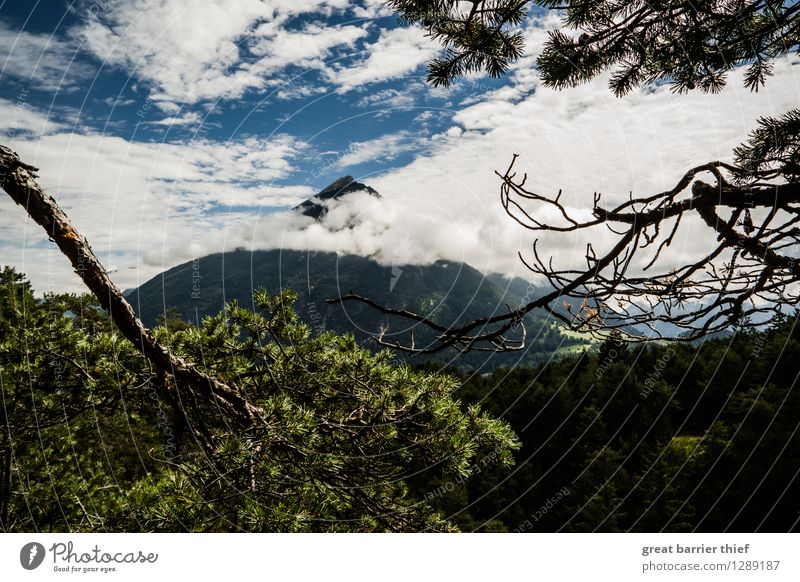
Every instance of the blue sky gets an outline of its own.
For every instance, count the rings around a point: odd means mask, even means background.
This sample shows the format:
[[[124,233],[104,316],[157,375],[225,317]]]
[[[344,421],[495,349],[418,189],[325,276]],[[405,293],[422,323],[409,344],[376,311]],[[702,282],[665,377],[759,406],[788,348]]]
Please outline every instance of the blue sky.
[[[159,37],[173,35],[172,26],[188,14],[202,11],[202,2],[138,2],[156,13],[152,18],[137,2],[104,0],[96,2],[68,2],[4,3],[0,11],[7,47],[15,34],[37,39],[44,51],[26,54],[30,68],[6,70],[0,96],[14,102],[21,93],[32,107],[47,111],[52,122],[133,141],[170,142],[201,138],[220,141],[290,135],[303,145],[304,154],[293,160],[291,174],[275,178],[271,183],[321,188],[341,174],[341,170],[364,176],[410,161],[415,146],[408,140],[397,140],[391,153],[343,166],[331,160],[359,144],[401,130],[430,135],[447,127],[458,92],[433,91],[424,84],[424,65],[434,51],[422,38],[388,71],[377,62],[369,71],[369,58],[377,42],[397,28],[396,18],[378,4],[319,2],[318,11],[278,13],[285,39],[259,28],[270,24],[268,9],[260,19],[257,9],[242,21],[240,28],[227,35],[208,36],[215,56],[186,72],[180,66],[196,56],[190,38],[176,43]],[[291,54],[276,64],[263,63],[271,51]],[[260,66],[265,73],[245,77],[245,68]],[[208,33],[213,24],[201,18],[197,30]],[[318,46],[303,50],[305,37],[314,38]],[[485,79],[487,87],[501,83]]]
[[[517,274],[520,264],[515,252],[530,248],[531,237],[504,214],[498,202],[498,176],[515,152],[534,187],[551,193],[563,188],[566,201],[579,212],[588,210],[594,190],[611,199],[670,188],[688,167],[713,159],[727,159],[761,115],[778,114],[799,102],[797,60],[781,59],[765,89],[754,95],[743,89],[739,73],[734,71],[724,94],[675,96],[666,88],[645,88],[619,100],[606,89],[607,76],[575,89],[557,92],[541,87],[533,61],[548,31],[559,25],[558,13],[533,13],[525,26],[527,53],[501,81],[474,75],[446,91],[425,84],[425,65],[438,49],[416,28],[401,27],[379,0],[81,0],[0,2],[0,130],[4,142],[40,168],[41,182],[73,218],[122,288],[140,284],[163,270],[197,256],[241,246],[253,248],[312,248],[369,255],[386,262],[427,262],[441,258],[467,262],[483,270]],[[8,200],[0,197],[0,261],[23,269],[41,291],[83,288],[43,234]],[[376,188],[385,197],[382,202],[355,197],[318,226],[283,212],[346,173]],[[551,241],[550,253],[566,262],[582,257],[585,241],[573,236]],[[678,261],[703,249],[689,229],[674,258]],[[593,233],[595,244],[613,243],[613,237]],[[358,228],[341,228],[358,216]]]

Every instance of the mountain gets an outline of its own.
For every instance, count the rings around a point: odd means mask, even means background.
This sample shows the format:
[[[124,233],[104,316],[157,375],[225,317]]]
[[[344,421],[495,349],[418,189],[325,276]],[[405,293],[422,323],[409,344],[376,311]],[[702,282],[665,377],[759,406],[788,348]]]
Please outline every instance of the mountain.
[[[285,250],[237,251],[214,254],[180,265],[157,276],[138,288],[125,293],[145,323],[150,327],[173,306],[183,318],[198,324],[204,316],[218,313],[229,300],[236,299],[242,306],[253,307],[252,295],[255,290],[263,288],[274,294],[282,288],[293,289],[299,296],[294,308],[315,333],[324,330],[353,334],[361,344],[375,347],[370,338],[388,325],[385,341],[408,344],[412,338],[419,348],[434,341],[434,334],[427,328],[409,321],[388,317],[365,305],[353,302],[331,305],[325,301],[353,291],[382,305],[417,312],[448,326],[515,309],[537,297],[535,288],[522,279],[507,279],[497,275],[484,275],[470,266],[442,260],[427,266],[382,265],[370,258],[332,253]],[[414,361],[437,361],[454,367],[490,370],[498,367],[537,363],[555,354],[570,353],[585,342],[577,336],[563,334],[546,314],[539,312],[526,316],[527,351],[498,354],[486,352],[459,353],[453,350],[424,358],[415,356]],[[330,202],[363,190],[380,199],[378,192],[350,176],[344,176],[292,210],[320,220],[324,219]]]
[[[292,209],[293,212],[298,212],[316,219],[321,220],[328,213],[328,203],[334,200],[338,200],[354,192],[365,191],[377,198],[381,198],[378,192],[372,188],[360,182],[356,182],[353,177],[348,175],[337,180],[328,186],[316,195],[300,204]]]
[[[365,305],[353,302],[331,305],[325,300],[353,291],[386,306],[406,309],[427,315],[444,324],[466,321],[519,306],[523,298],[510,290],[528,288],[522,280],[509,281],[498,277],[487,277],[468,265],[444,261],[424,266],[384,266],[369,258],[331,253],[285,250],[237,251],[210,255],[173,268],[157,276],[127,295],[144,322],[150,327],[173,306],[183,318],[198,324],[205,315],[217,314],[228,300],[235,299],[243,306],[253,308],[252,291],[262,287],[275,294],[282,288],[291,288],[299,294],[295,308],[301,318],[316,332],[328,330],[340,333],[352,333],[362,345],[374,346],[370,336],[389,325],[385,340],[407,342],[413,329],[417,347],[433,340],[433,334],[427,329],[396,318],[389,318]],[[528,346],[527,351],[498,354],[484,352],[458,353],[453,350],[424,358],[415,356],[412,361],[438,361],[457,368],[481,368],[485,372],[499,367],[539,362],[570,347],[577,348],[584,341],[564,334],[542,312],[527,316]]]

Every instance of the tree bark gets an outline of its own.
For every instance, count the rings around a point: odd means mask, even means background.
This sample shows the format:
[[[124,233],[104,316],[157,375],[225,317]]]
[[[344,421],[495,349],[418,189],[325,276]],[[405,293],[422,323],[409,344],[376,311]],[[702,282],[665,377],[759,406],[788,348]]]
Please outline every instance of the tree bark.
[[[0,144],[0,185],[16,203],[24,208],[33,221],[41,225],[71,263],[75,271],[100,302],[122,334],[138,348],[157,370],[174,378],[177,387],[191,390],[214,402],[237,423],[246,426],[252,425],[258,419],[260,410],[249,403],[235,386],[230,386],[204,373],[171,352],[157,341],[149,330],[145,327],[119,289],[108,276],[106,270],[94,254],[86,239],[74,229],[66,215],[51,196],[46,194],[36,181],[37,169],[22,162],[16,153]]]

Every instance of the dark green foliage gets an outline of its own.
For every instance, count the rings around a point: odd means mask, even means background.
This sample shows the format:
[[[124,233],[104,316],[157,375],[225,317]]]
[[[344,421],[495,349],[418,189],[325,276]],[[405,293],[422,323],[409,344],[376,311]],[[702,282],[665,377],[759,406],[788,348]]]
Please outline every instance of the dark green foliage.
[[[797,50],[798,35],[797,22],[798,8],[776,0],[722,0],[707,2],[672,0],[653,2],[622,0],[573,0],[567,3],[564,26],[582,32],[577,38],[562,32],[552,33],[539,60],[543,81],[554,88],[582,83],[607,69],[613,69],[610,86],[617,95],[623,95],[642,83],[669,82],[678,93],[696,89],[717,93],[725,84],[725,73],[740,65],[746,65],[745,86],[756,91],[771,73],[773,58]],[[538,4],[553,5],[552,1]]]
[[[0,528],[7,531],[59,531],[69,529],[105,529],[110,512],[117,511],[123,501],[119,490],[144,477],[154,464],[147,452],[158,444],[158,434],[149,429],[145,417],[151,413],[146,391],[152,376],[139,354],[110,327],[94,302],[71,296],[49,296],[37,301],[23,276],[6,267],[0,275],[0,388],[3,397],[0,412]]]
[[[524,35],[514,28],[519,26],[526,16],[528,0],[488,0],[473,3],[465,8],[465,2],[451,1],[389,0],[389,5],[398,12],[405,23],[418,23],[427,31],[429,36],[443,45],[444,53],[432,61],[429,67],[428,80],[435,86],[449,86],[454,79],[475,71],[486,71],[493,77],[500,77],[506,72],[509,64],[521,56],[524,48]]]
[[[678,93],[697,89],[717,93],[725,84],[725,74],[736,66],[746,65],[745,86],[756,91],[772,72],[772,62],[776,57],[797,52],[800,41],[799,6],[779,0],[714,0],[698,2],[693,0],[477,0],[471,3],[435,0],[395,0],[390,3],[405,21],[418,24],[443,45],[446,54],[430,64],[429,79],[434,85],[448,85],[456,78],[473,71],[484,70],[493,76],[500,76],[524,51],[524,41],[519,26],[534,4],[549,9],[564,9],[563,29],[551,32],[538,61],[544,83],[555,88],[577,85],[593,78],[605,70],[613,70],[609,87],[619,96],[644,83],[669,82]]]
[[[0,426],[0,458],[3,462],[0,515],[4,531],[91,531],[365,531],[448,530],[453,528],[420,497],[409,494],[407,480],[464,478],[475,460],[493,454],[492,465],[509,466],[516,443],[511,429],[472,406],[463,410],[452,395],[459,385],[451,376],[421,373],[393,363],[390,353],[370,354],[349,337],[323,333],[312,338],[292,309],[293,294],[256,292],[253,302],[258,314],[231,303],[224,313],[205,319],[200,329],[169,317],[156,334],[177,353],[223,381],[235,384],[264,411],[263,421],[242,432],[234,430],[221,412],[165,378],[157,378],[135,348],[104,325],[102,314],[84,301],[76,316],[78,298],[47,297],[37,301],[23,277],[6,268],[0,281],[0,386],[4,403]],[[172,400],[159,399],[164,381]]]
[[[800,177],[800,110],[794,109],[778,117],[760,118],[758,127],[752,132],[748,142],[735,149],[736,163],[742,172],[737,176],[741,181],[767,180],[782,176],[792,181],[797,181]]]
[[[235,383],[265,411],[266,423],[242,432],[232,431],[219,411],[179,391],[182,408],[158,398],[159,380],[132,346],[115,334],[103,315],[87,297],[51,296],[36,300],[23,277],[7,268],[0,276],[0,385],[3,405],[0,422],[0,517],[5,531],[406,531],[459,529],[470,531],[788,531],[797,529],[800,458],[797,387],[800,340],[796,319],[777,320],[769,331],[707,341],[703,345],[671,344],[627,347],[613,337],[596,351],[535,368],[500,369],[489,375],[445,375],[394,364],[388,352],[374,355],[357,346],[352,337],[323,333],[312,336],[291,308],[291,293],[254,295],[255,312],[232,303],[225,313],[205,319],[200,329],[171,318],[156,333],[175,351],[226,382]],[[512,428],[522,440],[514,468],[509,468],[516,445]],[[214,441],[212,453],[196,442],[206,435]]]
[[[507,420],[524,443],[511,473],[487,471],[465,483],[452,499],[438,497],[434,503],[464,529],[497,529],[498,520],[509,531],[797,531],[800,512],[800,453],[798,380],[800,355],[800,335],[796,318],[776,323],[767,333],[742,333],[733,338],[711,340],[698,347],[682,344],[620,347],[608,344],[598,353],[533,369],[499,370],[489,376],[469,378],[459,394],[465,403],[479,402],[490,412]]]

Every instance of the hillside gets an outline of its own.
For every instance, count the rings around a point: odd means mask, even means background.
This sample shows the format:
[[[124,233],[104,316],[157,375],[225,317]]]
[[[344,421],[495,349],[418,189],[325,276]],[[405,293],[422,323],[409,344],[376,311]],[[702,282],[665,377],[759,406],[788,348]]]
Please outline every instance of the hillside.
[[[383,326],[391,324],[385,339],[392,341],[408,339],[411,329],[406,322],[391,320],[366,306],[354,303],[330,305],[325,301],[351,291],[364,295],[382,304],[416,311],[433,317],[442,324],[465,321],[520,305],[521,297],[513,292],[526,288],[524,282],[484,276],[471,266],[444,261],[425,266],[382,266],[373,260],[359,256],[286,250],[238,251],[214,254],[174,267],[126,294],[145,323],[152,326],[172,306],[188,321],[199,322],[204,316],[219,312],[227,301],[236,299],[244,306],[252,308],[252,292],[262,287],[275,294],[280,288],[293,289],[299,295],[295,307],[301,318],[317,332],[324,330],[353,334],[363,345],[375,345],[368,339]],[[568,345],[580,344],[583,340],[565,336],[542,313],[530,314],[526,321],[529,341],[528,349],[521,353],[494,354],[477,352],[468,354],[446,353],[430,358],[456,367],[493,369],[499,366],[539,362]],[[418,346],[431,339],[430,332],[419,327],[413,331]]]

